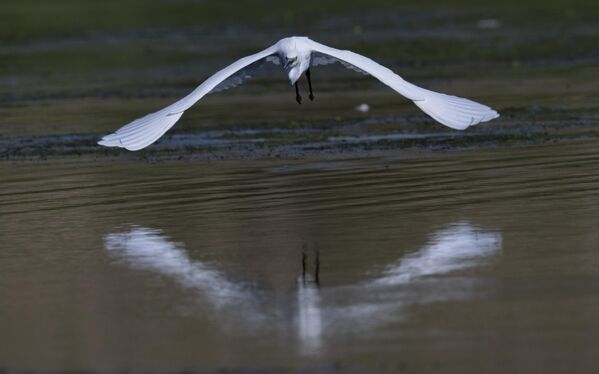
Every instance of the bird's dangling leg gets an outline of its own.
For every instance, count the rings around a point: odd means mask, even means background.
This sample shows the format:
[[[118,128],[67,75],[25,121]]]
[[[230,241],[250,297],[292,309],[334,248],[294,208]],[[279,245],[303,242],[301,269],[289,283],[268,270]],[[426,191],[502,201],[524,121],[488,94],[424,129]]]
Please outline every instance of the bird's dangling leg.
[[[298,83],[296,81],[295,85],[296,95],[296,101],[299,103],[297,104],[301,104],[301,97],[299,93]]]
[[[312,102],[314,98],[313,91],[311,81],[310,72],[309,68],[306,72],[307,82],[308,80],[309,92],[309,98]]]

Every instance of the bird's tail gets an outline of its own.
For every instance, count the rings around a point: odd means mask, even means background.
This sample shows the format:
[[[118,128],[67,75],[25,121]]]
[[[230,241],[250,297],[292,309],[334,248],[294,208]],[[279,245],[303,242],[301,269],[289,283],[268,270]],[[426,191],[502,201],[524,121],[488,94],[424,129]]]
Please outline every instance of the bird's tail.
[[[453,129],[463,130],[473,125],[491,120],[500,116],[496,111],[489,107],[471,100],[455,96],[444,94],[422,89],[421,99],[413,101],[416,105],[435,120]]]

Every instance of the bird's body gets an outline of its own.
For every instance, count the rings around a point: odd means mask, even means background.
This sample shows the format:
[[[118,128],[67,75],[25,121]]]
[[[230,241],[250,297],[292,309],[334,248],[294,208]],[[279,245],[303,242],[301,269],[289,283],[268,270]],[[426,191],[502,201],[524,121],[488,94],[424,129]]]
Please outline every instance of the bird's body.
[[[304,73],[309,69],[311,60],[311,49],[308,43],[309,39],[305,37],[291,37],[280,40],[275,46],[276,46],[278,58],[283,62],[283,67],[287,74],[291,84],[295,84]]]
[[[281,65],[291,84],[296,86],[296,100],[301,104],[301,97],[298,90],[298,81],[304,73],[307,77],[310,90],[310,99],[313,99],[310,71],[311,67],[339,62],[351,69],[371,75],[394,90],[412,101],[435,120],[451,128],[462,130],[470,126],[496,118],[500,115],[489,107],[467,99],[435,92],[411,84],[387,68],[368,58],[350,51],[332,48],[314,41],[306,37],[289,37],[281,40],[272,46],[255,54],[242,58],[211,76],[187,96],[161,110],[138,119],[117,130],[115,133],[104,136],[98,143],[110,147],[121,147],[131,150],[139,150],[153,143],[174,125],[186,110],[208,93],[218,91],[239,85],[252,75],[251,68],[266,61]]]

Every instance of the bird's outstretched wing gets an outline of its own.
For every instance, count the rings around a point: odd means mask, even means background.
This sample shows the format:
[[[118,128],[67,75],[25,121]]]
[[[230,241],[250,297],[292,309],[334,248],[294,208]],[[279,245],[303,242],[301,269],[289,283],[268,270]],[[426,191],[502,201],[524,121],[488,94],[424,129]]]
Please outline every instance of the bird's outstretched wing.
[[[463,130],[470,126],[499,117],[498,113],[489,107],[465,98],[434,92],[409,83],[389,69],[366,57],[350,51],[337,49],[309,40],[309,46],[313,51],[326,56],[315,55],[318,60],[313,63],[319,65],[329,64],[333,61],[325,57],[328,56],[338,60],[344,64],[350,64],[360,71],[368,73],[397,92],[413,101],[416,105],[438,122],[455,129]]]
[[[281,65],[280,58],[276,55],[271,55],[267,57],[259,60],[243,68],[232,75],[220,83],[208,93],[211,94],[221,92],[238,86],[244,84],[248,80],[256,75],[267,62],[269,62],[275,65]]]
[[[370,74],[347,62],[331,56],[321,53],[317,52],[313,52],[311,58],[311,66],[332,65],[330,64],[338,63],[349,69],[354,71],[366,75]]]
[[[158,111],[135,120],[112,133],[103,137],[98,144],[110,147],[121,147],[133,151],[141,149],[155,142],[178,121],[184,112],[204,96],[214,90],[219,91],[239,85],[252,74],[252,65],[276,53],[276,46],[274,45],[258,53],[242,58],[211,76],[188,95],[176,102]]]

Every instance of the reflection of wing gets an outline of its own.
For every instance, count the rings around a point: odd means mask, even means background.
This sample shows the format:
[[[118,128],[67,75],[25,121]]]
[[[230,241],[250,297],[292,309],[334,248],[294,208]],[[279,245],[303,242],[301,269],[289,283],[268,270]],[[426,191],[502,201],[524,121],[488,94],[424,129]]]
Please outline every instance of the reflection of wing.
[[[112,147],[121,147],[130,150],[139,150],[153,143],[174,125],[186,110],[211,91],[223,84],[220,89],[232,87],[242,83],[246,76],[242,74],[243,79],[232,78],[233,75],[253,64],[275,53],[277,48],[274,45],[255,54],[242,58],[211,76],[188,95],[167,107],[157,112],[149,114],[134,121],[120,128],[114,133],[104,136],[97,144]],[[226,84],[224,82],[231,78],[230,82]]]
[[[128,232],[110,234],[105,237],[105,245],[107,250],[118,255],[128,264],[134,268],[153,271],[171,277],[185,287],[201,290],[217,305],[246,303],[252,301],[241,285],[231,282],[220,272],[210,269],[200,262],[191,260],[183,249],[167,239],[160,230],[153,230],[141,227],[137,227]]]
[[[387,68],[366,57],[350,51],[335,49],[308,39],[308,43],[313,51],[337,59],[353,66],[359,70],[368,73],[397,92],[411,100],[426,113],[439,122],[449,127],[462,130],[470,126],[499,117],[497,112],[487,106],[475,102],[468,99],[458,97],[435,92],[419,87],[408,82]],[[325,59],[317,60],[317,63],[329,63]]]
[[[431,238],[431,242],[418,251],[401,259],[397,265],[392,266],[379,278],[374,282],[380,284],[398,284],[407,282],[413,279],[430,275],[446,274],[451,271],[468,268],[479,265],[481,261],[492,255],[496,254],[501,248],[502,237],[499,233],[478,230],[468,223],[464,222],[453,225],[447,229],[435,233]]]
[[[228,311],[239,311],[243,317],[244,322],[254,327],[261,321],[266,321],[269,326],[272,321],[266,320],[267,314],[260,309],[263,303],[251,288],[246,287],[241,283],[230,280],[222,272],[211,269],[200,261],[191,260],[184,249],[170,240],[159,230],[155,230],[142,227],[135,227],[127,232],[109,234],[104,238],[106,250],[114,255],[133,268],[151,271],[170,277],[183,286],[195,289],[205,295],[210,304],[216,307],[226,307]],[[303,347],[309,353],[317,351],[320,346],[322,329],[319,291],[313,284],[300,282],[297,294],[297,310],[295,323],[297,327],[297,332]]]
[[[457,270],[479,266],[501,251],[502,237],[500,233],[480,229],[467,222],[458,222],[445,229],[437,231],[430,235],[430,240],[427,244],[417,251],[399,259],[396,264],[390,265],[381,275],[370,281],[346,287],[351,291],[360,295],[361,303],[355,303],[349,307],[339,308],[334,311],[328,310],[326,315],[334,315],[338,321],[344,320],[348,324],[358,320],[364,325],[365,321],[371,324],[381,324],[388,318],[399,318],[407,306],[418,303],[425,303],[436,300],[458,297],[469,294],[468,289],[458,289],[451,293],[444,289],[437,291],[433,289],[423,295],[419,290],[408,287],[402,288],[388,295],[384,302],[378,299],[377,287],[408,285],[428,276],[441,275]]]

